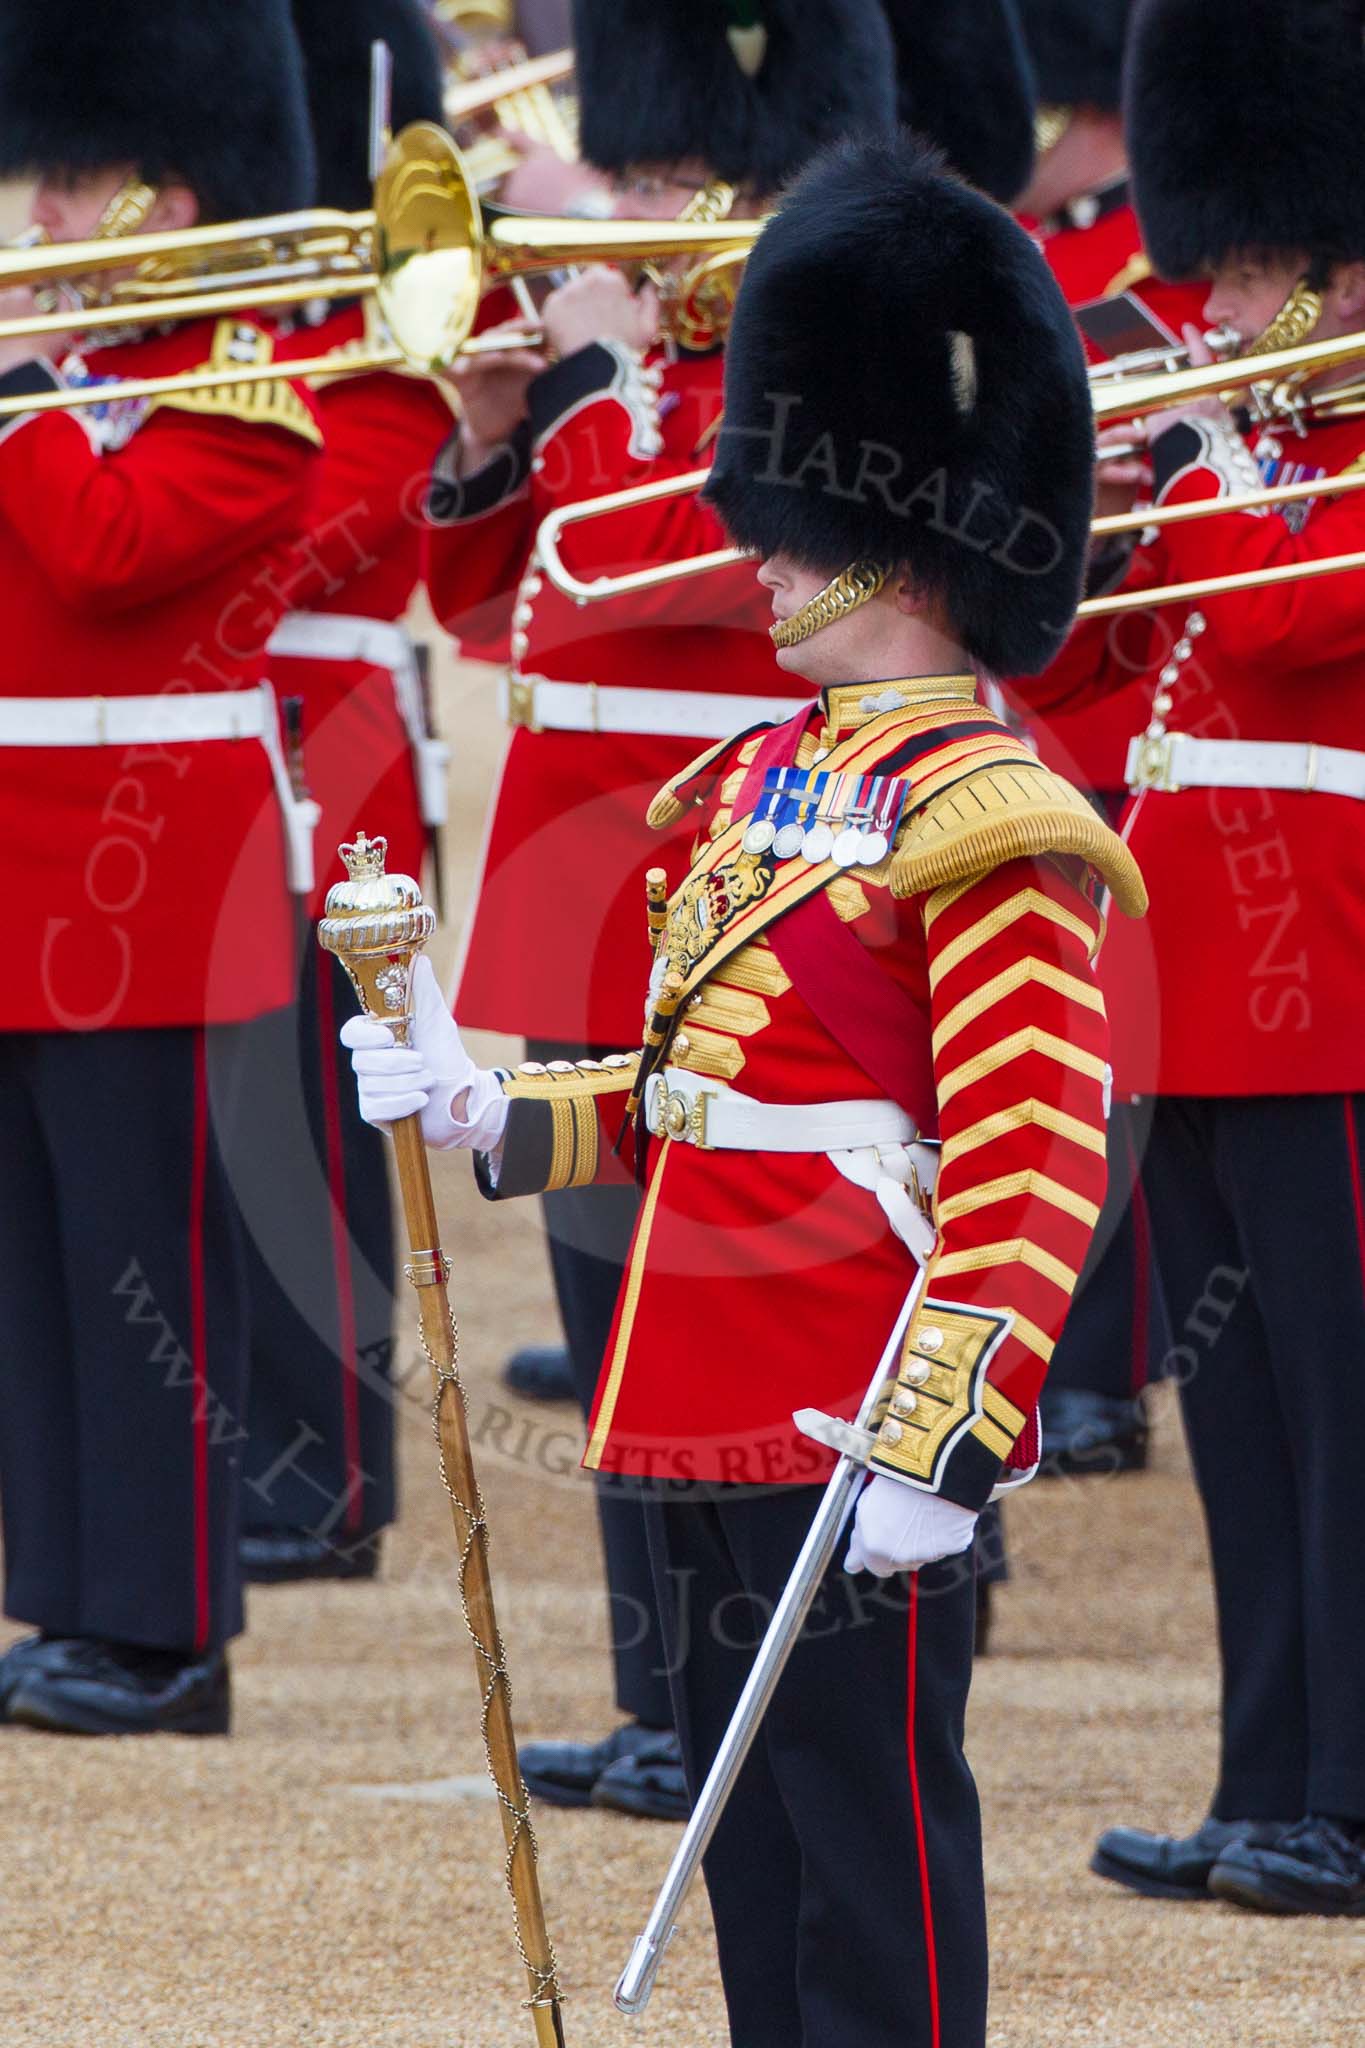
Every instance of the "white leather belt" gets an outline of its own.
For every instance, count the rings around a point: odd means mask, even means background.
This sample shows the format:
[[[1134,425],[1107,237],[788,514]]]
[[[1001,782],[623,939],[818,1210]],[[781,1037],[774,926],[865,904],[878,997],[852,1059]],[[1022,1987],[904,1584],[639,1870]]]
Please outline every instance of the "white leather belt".
[[[65,747],[169,747],[197,742],[255,740],[265,748],[283,821],[289,889],[307,895],[314,885],[313,836],[320,814],[317,804],[294,797],[284,758],[275,699],[269,682],[235,692],[174,693],[106,698],[0,698],[0,746]]]
[[[1194,787],[1275,789],[1335,795],[1365,800],[1365,752],[1304,743],[1239,740],[1206,740],[1179,732],[1150,737],[1141,734],[1130,743],[1126,767],[1127,785],[1135,792],[1148,789],[1172,792]]]
[[[645,1101],[645,1118],[651,1133],[711,1149],[803,1153],[908,1144],[915,1136],[914,1120],[894,1103],[882,1100],[787,1105],[764,1103],[703,1076],[670,1066],[648,1080]]]
[[[0,697],[0,745],[16,747],[166,746],[197,741],[262,739],[274,721],[274,706],[267,687],[228,692],[178,692],[112,697]]]
[[[271,637],[268,651],[272,656],[342,662],[362,661],[391,673],[397,707],[413,753],[422,822],[430,828],[447,823],[450,746],[428,733],[420,673],[413,641],[405,629],[395,622],[376,620],[361,615],[323,614],[299,611],[282,618]]]
[[[664,689],[652,689],[556,681],[537,676],[506,674],[501,685],[501,708],[509,725],[531,729],[721,740],[763,721],[781,722],[807,706],[810,700]]]

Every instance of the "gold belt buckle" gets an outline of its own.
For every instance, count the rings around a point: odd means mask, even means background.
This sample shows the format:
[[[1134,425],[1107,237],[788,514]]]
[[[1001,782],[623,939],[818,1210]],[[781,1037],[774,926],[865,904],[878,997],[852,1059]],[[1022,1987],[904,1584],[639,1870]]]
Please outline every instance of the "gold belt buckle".
[[[699,1149],[713,1149],[708,1141],[708,1104],[715,1097],[711,1091],[701,1091],[693,1101],[683,1091],[670,1091],[665,1094],[661,1107],[660,1122],[662,1133],[674,1141],[691,1143]]]
[[[1182,736],[1177,733],[1166,733],[1158,736],[1143,736],[1137,760],[1136,772],[1132,786],[1135,791],[1153,789],[1169,793],[1178,793],[1180,786],[1173,776],[1173,758],[1176,741]]]
[[[514,728],[524,728],[534,733],[540,730],[535,717],[535,679],[520,674],[510,669],[507,675],[507,723]]]

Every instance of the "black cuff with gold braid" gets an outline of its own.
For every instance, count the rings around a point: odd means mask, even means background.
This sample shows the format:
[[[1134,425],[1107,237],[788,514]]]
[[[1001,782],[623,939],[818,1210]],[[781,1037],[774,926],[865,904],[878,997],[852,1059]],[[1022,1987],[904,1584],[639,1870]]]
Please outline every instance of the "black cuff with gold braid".
[[[1001,1466],[1027,1419],[986,1377],[989,1366],[1014,1321],[1009,1311],[974,1308],[927,1297],[919,1304],[908,1332],[897,1378],[886,1383],[871,1422],[877,1440],[869,1469],[905,1480],[970,1509],[984,1505],[998,1480]]]
[[[485,1162],[475,1161],[480,1190],[495,1199],[587,1186],[598,1176],[602,1135],[597,1099],[608,1094],[628,1098],[638,1066],[639,1054],[615,1054],[601,1061],[524,1063],[503,1080],[510,1108],[495,1186]]]

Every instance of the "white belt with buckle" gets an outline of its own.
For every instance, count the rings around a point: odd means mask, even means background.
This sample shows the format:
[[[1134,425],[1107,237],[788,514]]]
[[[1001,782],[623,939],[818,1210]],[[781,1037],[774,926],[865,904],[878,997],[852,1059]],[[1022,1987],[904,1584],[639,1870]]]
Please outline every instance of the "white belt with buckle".
[[[503,676],[500,705],[508,724],[536,731],[548,730],[721,740],[763,721],[782,722],[808,706],[810,700],[679,690],[625,687],[561,681],[515,673]]]
[[[653,1135],[704,1149],[826,1155],[841,1176],[874,1194],[896,1233],[922,1263],[929,1256],[937,1236],[930,1205],[939,1161],[937,1144],[917,1139],[915,1121],[895,1103],[885,1100],[857,1100],[812,1104],[768,1104],[744,1095],[726,1085],[670,1065],[651,1077],[645,1091],[645,1123]]]
[[[111,697],[0,697],[0,747],[116,747],[173,745],[200,741],[263,739],[275,720],[274,703],[266,686],[235,691],[193,693],[182,691]]]
[[[275,698],[269,682],[239,691],[191,693],[172,691],[150,695],[103,698],[0,698],[0,746],[65,747],[171,747],[198,742],[256,740],[265,748],[284,826],[289,889],[307,895],[314,885],[313,836],[321,812],[315,802],[295,798],[284,759]]]
[[[268,653],[277,657],[338,661],[362,661],[391,672],[397,707],[414,755],[422,823],[433,828],[447,823],[450,746],[427,733],[426,712],[414,641],[400,624],[357,615],[299,612],[282,619],[271,636]]]
[[[1172,793],[1195,787],[1273,789],[1333,795],[1365,800],[1365,752],[1305,743],[1240,740],[1208,740],[1179,732],[1153,736],[1141,735],[1130,741],[1125,779],[1133,792],[1150,789]]]

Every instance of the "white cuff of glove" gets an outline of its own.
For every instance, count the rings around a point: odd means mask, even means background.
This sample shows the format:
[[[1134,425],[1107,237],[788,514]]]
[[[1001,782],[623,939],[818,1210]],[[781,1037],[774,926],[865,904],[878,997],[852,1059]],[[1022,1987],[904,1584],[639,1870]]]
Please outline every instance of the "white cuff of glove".
[[[859,1497],[844,1570],[853,1574],[865,1569],[879,1578],[915,1570],[966,1551],[973,1540],[978,1513],[884,1474],[874,1474]]]
[[[412,986],[413,1019],[407,1046],[396,1046],[391,1027],[368,1017],[350,1018],[340,1032],[341,1043],[350,1051],[358,1085],[361,1115],[366,1122],[382,1129],[408,1115],[419,1115],[426,1145],[435,1149],[461,1148],[491,1153],[497,1149],[505,1132],[509,1107],[497,1074],[479,1068],[467,1053],[428,959],[422,955],[414,970]]]

